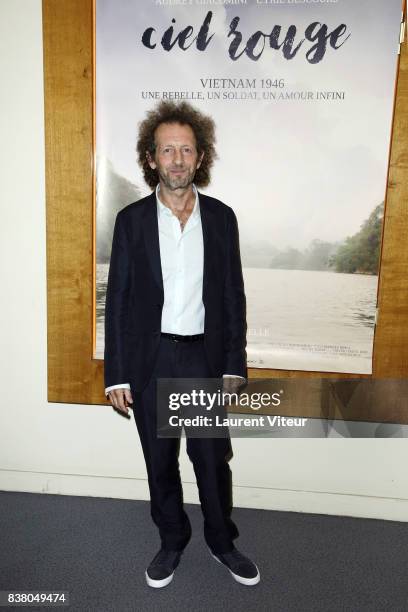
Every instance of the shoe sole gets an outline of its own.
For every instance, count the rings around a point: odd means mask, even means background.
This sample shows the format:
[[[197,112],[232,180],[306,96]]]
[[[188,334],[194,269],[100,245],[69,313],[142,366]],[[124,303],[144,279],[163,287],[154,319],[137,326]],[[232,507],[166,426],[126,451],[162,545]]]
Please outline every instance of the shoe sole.
[[[258,584],[260,581],[260,575],[258,567],[254,564],[256,568],[258,573],[256,574],[258,575],[253,578],[245,578],[233,573],[233,572],[214,555],[210,549],[209,550],[209,551],[212,557],[220,564],[227,568],[230,573],[232,576],[237,582],[246,586],[252,586]]]
[[[146,570],[145,575],[147,584],[151,587],[156,588],[161,588],[166,586],[172,581],[174,576],[174,572],[167,577],[163,579],[159,580],[155,580],[149,577],[149,576]]]

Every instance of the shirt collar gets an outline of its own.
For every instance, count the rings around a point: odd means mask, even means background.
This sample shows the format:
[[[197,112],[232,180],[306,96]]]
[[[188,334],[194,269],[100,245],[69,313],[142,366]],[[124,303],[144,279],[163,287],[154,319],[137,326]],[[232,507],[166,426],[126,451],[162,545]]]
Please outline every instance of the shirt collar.
[[[160,184],[158,183],[155,190],[157,207],[158,214],[159,218],[162,214],[172,217],[174,216],[170,208],[163,204],[163,203],[160,199]],[[197,188],[193,182],[192,187],[195,194],[195,202],[194,207],[190,216],[193,219],[199,216],[199,198]]]

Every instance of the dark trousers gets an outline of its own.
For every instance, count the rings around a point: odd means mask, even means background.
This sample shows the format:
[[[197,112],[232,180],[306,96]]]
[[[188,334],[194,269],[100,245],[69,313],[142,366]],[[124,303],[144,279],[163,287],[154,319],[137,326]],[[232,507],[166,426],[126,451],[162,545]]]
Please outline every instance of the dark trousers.
[[[191,536],[191,527],[189,519],[183,507],[183,494],[178,461],[180,445],[180,438],[157,438],[156,419],[156,378],[205,378],[211,376],[202,340],[191,342],[175,342],[170,339],[161,337],[157,358],[152,376],[147,386],[142,392],[136,393],[132,390],[133,400],[133,412],[142,446],[147,470],[151,501],[151,515],[154,522],[158,527],[163,548],[169,550],[183,550]],[[228,462],[232,455],[230,438],[187,438],[187,453],[193,465],[198,487],[200,501],[204,519],[204,537],[211,550],[216,553],[229,552],[233,547],[233,539],[239,536],[237,528],[231,519],[232,503],[232,477]]]

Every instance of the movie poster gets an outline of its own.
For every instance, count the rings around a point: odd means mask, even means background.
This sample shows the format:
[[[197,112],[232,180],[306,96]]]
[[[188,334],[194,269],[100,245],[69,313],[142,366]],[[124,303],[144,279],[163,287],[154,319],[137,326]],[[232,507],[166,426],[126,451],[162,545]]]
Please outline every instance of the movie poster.
[[[95,357],[103,357],[103,312],[113,227],[117,211],[150,193],[136,160],[137,125],[160,100],[186,100],[212,116],[217,126],[217,157],[211,183],[205,192],[233,207],[238,219],[247,303],[248,335],[248,367],[371,374],[381,239],[401,20],[401,0],[96,0],[96,231],[97,327]]]

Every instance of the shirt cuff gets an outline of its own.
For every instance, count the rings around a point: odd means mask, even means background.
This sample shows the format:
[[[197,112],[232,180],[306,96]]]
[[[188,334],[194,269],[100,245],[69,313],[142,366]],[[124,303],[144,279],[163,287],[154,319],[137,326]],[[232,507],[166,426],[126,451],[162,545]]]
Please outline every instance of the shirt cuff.
[[[106,389],[105,387],[105,396],[107,395],[110,390],[117,389],[121,389],[119,388],[126,389],[130,389],[130,384],[128,383],[122,383],[124,384],[119,384],[107,387]]]
[[[240,378],[244,380],[246,380],[246,378],[239,375],[229,374],[223,374],[223,378],[225,377],[229,377]]]

